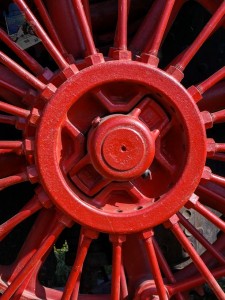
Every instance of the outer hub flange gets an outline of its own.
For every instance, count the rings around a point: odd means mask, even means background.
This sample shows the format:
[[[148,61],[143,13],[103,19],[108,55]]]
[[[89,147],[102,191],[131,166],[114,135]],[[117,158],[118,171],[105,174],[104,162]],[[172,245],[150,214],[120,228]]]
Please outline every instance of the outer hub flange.
[[[42,184],[52,201],[63,211],[79,223],[102,232],[117,233],[127,233],[138,232],[158,225],[167,220],[185,204],[197,187],[202,175],[206,157],[206,144],[205,129],[199,111],[191,97],[183,87],[175,80],[162,71],[142,63],[126,61],[116,61],[91,66],[77,74],[61,86],[46,106],[37,133],[37,146],[36,161]],[[60,165],[62,149],[61,139],[62,127],[72,106],[86,94],[93,90],[114,82],[125,83],[131,83],[143,87],[148,90],[150,94],[157,98],[161,106],[175,115],[182,128],[185,141],[185,148],[184,163],[177,181],[170,189],[155,202],[144,200],[145,204],[141,210],[136,209],[121,213],[115,211],[105,210],[95,204],[93,199],[88,200],[72,184]],[[119,178],[122,173],[126,174],[126,179],[142,173],[151,162],[154,156],[154,144],[151,139],[151,134],[140,121],[135,121],[133,128],[129,117],[114,116],[103,122],[114,126],[108,132],[105,126],[99,124],[99,129],[93,130],[93,145],[89,142],[88,149],[91,153],[94,167],[108,176]],[[131,158],[121,151],[126,148],[130,151]],[[100,132],[103,132],[103,140],[97,145],[101,138]],[[114,146],[113,151],[109,150],[111,142]],[[125,138],[125,148],[121,142]],[[123,156],[127,162],[123,164]],[[136,153],[138,148],[141,154]],[[141,162],[137,161],[142,157]]]
[[[88,149],[93,164],[97,171],[105,177],[110,179],[126,181],[142,175],[152,162],[155,154],[155,140],[154,135],[145,124],[135,117],[122,115],[113,115],[113,116],[102,119],[99,126],[92,130],[90,133],[88,141]]]

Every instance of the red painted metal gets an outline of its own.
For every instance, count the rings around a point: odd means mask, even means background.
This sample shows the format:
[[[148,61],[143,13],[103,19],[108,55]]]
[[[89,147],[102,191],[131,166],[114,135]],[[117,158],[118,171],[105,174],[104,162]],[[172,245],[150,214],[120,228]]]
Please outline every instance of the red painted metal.
[[[38,216],[15,261],[9,266],[0,266],[1,277],[0,281],[1,299],[44,299],[48,300],[93,299],[181,299],[188,299],[186,292],[197,288],[206,282],[211,287],[218,299],[224,299],[225,295],[215,279],[225,275],[225,224],[221,215],[225,213],[225,178],[206,166],[208,159],[224,161],[225,144],[207,137],[207,129],[225,121],[223,98],[224,80],[224,66],[199,84],[187,88],[180,83],[184,76],[183,72],[202,46],[217,29],[221,27],[225,12],[224,1],[201,0],[197,1],[213,15],[195,40],[171,62],[165,72],[160,67],[160,50],[177,15],[186,1],[152,1],[145,18],[134,36],[128,37],[129,14],[133,15],[132,2],[125,0],[118,0],[114,39],[110,45],[108,55],[103,46],[104,56],[96,41],[98,24],[93,23],[92,4],[85,0],[62,1],[40,0],[29,1],[15,0],[44,46],[58,67],[54,75],[8,37],[5,31],[0,30],[0,38],[20,59],[30,71],[1,51],[0,60],[4,66],[0,80],[1,93],[0,110],[0,126],[14,126],[21,131],[21,140],[3,138],[0,142],[0,190],[27,181],[38,186],[32,199],[0,225],[0,241],[4,240],[15,227],[38,212]],[[39,272],[46,258],[64,229],[75,223],[82,225],[75,262],[63,290],[45,287],[39,281]],[[104,295],[80,295],[79,290],[85,260],[93,240],[98,239],[100,233],[108,234],[112,247],[111,293]],[[184,249],[192,262],[181,271],[175,272],[171,269],[166,256],[155,234],[159,225],[163,225],[177,240]],[[197,212],[217,228],[217,232],[221,231],[213,244],[181,212],[187,208]],[[200,255],[185,234],[187,230],[207,251]],[[221,99],[213,106],[207,99],[213,99],[215,94]],[[103,5],[97,2],[94,7]],[[36,17],[35,6],[39,12]]]

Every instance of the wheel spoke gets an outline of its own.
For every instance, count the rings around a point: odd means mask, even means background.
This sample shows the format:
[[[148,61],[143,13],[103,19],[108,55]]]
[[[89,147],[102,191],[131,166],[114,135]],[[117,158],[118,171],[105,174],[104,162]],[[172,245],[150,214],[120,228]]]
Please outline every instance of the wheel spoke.
[[[223,187],[225,187],[225,178],[223,177],[212,173],[211,170],[206,172],[208,173],[205,175],[203,175],[204,177],[203,176],[204,180],[205,180],[215,183]]]
[[[73,0],[73,3],[74,9],[78,18],[79,23],[81,31],[82,32],[86,47],[86,51],[88,56],[95,55],[97,54],[97,52],[92,35],[84,9],[81,0]]]
[[[116,49],[123,50],[127,50],[127,33],[128,15],[128,0],[118,0],[118,19],[117,30],[115,38],[114,46]]]
[[[213,15],[209,21],[192,44],[184,53],[180,58],[175,67],[179,70],[184,71],[187,66],[198,51],[205,42],[214,32],[217,27],[224,16],[225,12],[225,4],[223,1],[217,10]]]
[[[192,208],[194,209],[203,216],[207,219],[217,227],[224,232],[225,232],[225,222],[218,217],[211,211],[208,209],[203,205],[199,201],[197,196],[193,197],[191,197],[186,205],[187,208]]]
[[[0,111],[4,111],[3,112],[11,114],[16,116],[21,117],[26,119],[30,115],[30,111],[28,110],[23,109],[7,103],[0,101]],[[4,116],[3,119],[4,121]]]
[[[91,31],[92,27],[91,20],[91,16],[90,7],[89,0],[82,0],[82,2],[86,16],[90,29]]]
[[[12,151],[10,152],[15,152],[19,154],[21,154],[23,150],[23,145],[21,141],[0,141],[0,150],[7,150],[5,149]]]
[[[223,153],[217,153],[212,156],[209,157],[207,158],[215,160],[225,162],[225,154]]]
[[[56,219],[52,224],[43,241],[38,249],[35,253],[30,259],[24,267],[18,274],[14,279],[11,284],[6,290],[1,297],[2,300],[7,300],[11,298],[16,291],[27,278],[30,274],[38,265],[41,260],[44,256],[54,244],[56,240],[61,233],[65,226],[62,222],[60,222]]]
[[[159,1],[154,1],[148,13],[131,42],[129,47],[132,51],[135,54],[139,54],[143,52],[148,52],[149,48],[152,43],[154,37],[156,37],[155,33],[157,29],[159,26],[158,20],[160,20],[163,13],[163,11],[165,7],[165,1],[163,0],[157,0]],[[172,10],[171,17],[167,25],[167,28],[165,28],[164,35],[168,32],[173,22],[184,3],[185,1],[183,0],[179,0],[181,1],[175,1],[174,9]]]
[[[113,247],[113,251],[112,270],[112,278],[111,295],[111,299],[114,300],[120,300],[121,298],[121,289],[120,291],[121,285],[121,280],[122,260],[122,245],[126,238],[124,237],[126,236],[117,236],[111,235],[110,238],[111,243],[112,241]]]
[[[17,75],[29,84],[31,85],[39,91],[43,91],[46,87],[47,86],[29,72],[27,71],[11,59],[5,54],[1,51],[0,52],[0,59],[1,63],[2,63]]]
[[[27,20],[31,25],[33,29],[44,45],[55,61],[61,70],[63,70],[69,68],[69,65],[63,57],[62,55],[53,43],[38,21],[29,8],[24,1],[25,0],[15,0],[13,1],[17,4],[20,9],[24,14]]]
[[[81,243],[77,253],[76,258],[65,287],[62,298],[62,300],[70,300],[72,295],[78,279],[82,271],[84,261],[86,257],[88,250],[93,239],[97,239],[98,235],[97,233],[89,230],[83,229],[81,235],[82,233]]]
[[[42,0],[34,0],[34,2],[36,5],[44,23],[52,39],[59,51],[64,57],[68,56],[68,55],[62,43],[58,34],[57,33],[53,23],[44,4]]]
[[[207,79],[197,86],[197,89],[201,91],[202,94],[206,92],[207,90],[211,88],[217,83],[225,78],[225,67],[222,68]]]
[[[6,81],[2,80],[0,80],[0,86],[21,97],[25,97],[27,92],[25,89],[20,88],[15,85],[13,85]]]
[[[0,123],[11,125],[15,125],[16,123],[16,117],[12,116],[4,115],[0,114]]]
[[[194,276],[181,281],[182,282],[177,282],[176,284],[172,285],[167,285],[167,288],[169,292],[170,296],[172,296],[177,293],[179,292],[183,292],[188,291],[195,288],[196,287],[198,287],[204,284],[205,282],[205,278],[203,277],[204,276],[200,274],[195,276]],[[214,278],[221,278],[225,276],[224,266],[222,267],[213,269],[211,273],[212,274]],[[218,299],[222,299],[224,298],[222,295],[222,298],[218,298]]]
[[[167,262],[167,261],[164,256],[158,244],[154,238],[153,241],[153,242],[156,253],[157,258],[159,262],[159,264],[164,274],[167,278],[167,280],[171,283],[176,284],[177,281],[176,280]],[[176,299],[179,300],[184,300],[184,298],[181,293],[177,293],[175,296]]]
[[[169,0],[165,2],[162,14],[161,15],[160,19],[157,25],[156,31],[154,33],[153,39],[147,44],[145,49],[144,50],[145,53],[147,53],[157,56],[163,39],[165,32],[167,28],[169,19],[171,15],[175,2],[175,0]]]
[[[18,173],[18,174],[1,179],[0,180],[0,190],[4,189],[10,186],[15,185],[19,183],[21,183],[29,180],[29,178],[27,174],[27,172],[21,172],[23,173]]]
[[[214,124],[221,123],[225,122],[225,109],[223,110],[222,110],[215,112],[211,114],[212,118]]]
[[[202,96],[205,92],[213,87],[219,82],[225,78],[225,67],[222,68],[197,86],[191,86],[188,90],[192,95],[196,102],[200,101],[202,98]]]
[[[143,237],[145,241],[145,244],[148,257],[152,274],[154,279],[157,291],[157,295],[158,295],[160,299],[165,300],[169,299],[168,298],[163,280],[160,269],[159,267],[157,258],[156,253],[153,242],[153,237],[154,233],[152,231],[148,231],[150,232],[143,233]]]
[[[39,75],[43,74],[44,72],[44,68],[32,57],[25,51],[23,50],[14,42],[12,40],[6,33],[5,31],[0,28],[0,40],[1,40],[18,56],[23,62],[34,74]]]
[[[224,299],[225,295],[223,291],[217,282],[215,278],[211,272],[209,270],[190,242],[183,232],[181,228],[178,223],[179,219],[176,215],[170,219],[166,225],[166,227],[171,229],[171,230],[183,247],[187,252],[199,271],[202,275],[208,284],[212,289],[216,295],[219,299]]]
[[[200,243],[204,246],[204,248],[208,250],[220,263],[225,264],[225,257],[216,250],[208,241],[193,225],[180,213],[176,214],[178,215],[180,222]]]
[[[121,273],[120,277],[121,285],[121,299],[124,300],[128,298],[128,290],[127,281],[126,277],[125,272],[123,261],[121,263]]]
[[[28,218],[36,212],[41,209],[42,205],[37,196],[35,196],[20,210],[21,211],[4,223],[0,225],[0,240],[2,240],[19,224],[23,221]]]
[[[215,185],[214,188],[211,186],[205,186],[201,184],[198,187],[196,193],[200,196],[201,200],[201,203],[210,207],[216,210],[219,208],[222,213],[225,214],[225,211],[223,207],[225,206],[225,200],[223,196],[223,192],[220,196],[218,186],[214,184],[210,183],[210,185]]]

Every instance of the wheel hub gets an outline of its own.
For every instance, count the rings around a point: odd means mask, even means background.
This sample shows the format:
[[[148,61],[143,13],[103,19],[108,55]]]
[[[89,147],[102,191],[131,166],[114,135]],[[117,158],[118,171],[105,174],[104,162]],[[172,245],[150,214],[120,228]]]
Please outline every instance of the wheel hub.
[[[100,174],[107,178],[117,180],[127,181],[142,175],[150,166],[154,158],[155,150],[155,140],[154,135],[145,124],[135,117],[130,115],[114,115],[102,119],[99,125],[90,132],[88,143],[88,152],[90,153],[91,161]]]
[[[40,176],[43,180],[43,186],[53,202],[76,221],[87,226],[103,232],[126,233],[136,232],[156,226],[169,218],[187,202],[200,181],[205,163],[206,152],[205,141],[205,131],[200,114],[193,100],[181,85],[162,71],[137,62],[117,62],[99,64],[89,67],[73,77],[59,88],[57,92],[45,107],[37,134],[37,152],[36,159]],[[69,168],[69,177],[66,170],[62,167],[63,153],[67,146],[63,146],[62,137],[63,125],[69,116],[75,123],[76,105],[80,108],[83,101],[90,102],[90,96],[92,92],[109,86],[116,82],[122,86],[130,83],[144,89],[154,100],[152,105],[140,102],[128,107],[126,114],[117,113],[110,115],[104,111],[100,115],[101,120],[92,118],[88,126],[82,124],[82,116],[76,116],[80,120],[78,124],[83,132],[85,150],[79,153],[79,142],[76,138],[82,135],[78,132],[74,138],[77,142],[75,149],[80,157]],[[165,139],[165,145],[160,146],[164,132],[160,132],[155,144],[155,140],[161,129],[159,122],[162,109],[169,117],[173,129],[173,121],[176,125],[169,140]],[[161,152],[167,152],[168,160],[172,157],[171,170],[164,175],[164,170],[157,176],[158,164],[153,158],[160,159]],[[147,182],[141,176],[148,168],[152,168],[153,174],[152,179]],[[176,152],[183,153],[181,162],[176,163]],[[113,109],[108,110],[120,111],[121,103],[115,103]],[[174,149],[174,134],[179,137]],[[152,193],[145,190],[146,186],[156,191]],[[167,181],[173,175],[173,182]],[[165,187],[161,189],[161,180]],[[104,104],[108,107],[108,103],[104,100]],[[151,116],[155,108],[155,116]],[[166,176],[163,181],[160,176]],[[87,112],[84,106],[83,113]]]

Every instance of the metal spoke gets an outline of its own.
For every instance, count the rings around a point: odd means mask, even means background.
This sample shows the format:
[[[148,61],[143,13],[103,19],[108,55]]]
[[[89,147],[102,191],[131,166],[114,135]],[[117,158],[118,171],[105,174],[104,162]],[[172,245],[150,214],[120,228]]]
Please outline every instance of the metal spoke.
[[[34,196],[22,209],[21,211],[11,218],[4,223],[0,225],[0,240],[2,240],[6,237],[5,236],[9,234],[13,228],[14,228],[23,221],[28,218],[42,207],[40,202],[37,197],[38,196]]]
[[[11,84],[10,83],[3,80],[0,80],[0,86],[19,96],[21,97],[25,97],[27,92],[25,89],[20,88],[15,85]]]
[[[221,230],[225,232],[225,222],[214,214],[213,212],[208,209],[203,205],[202,205],[198,199],[198,197],[193,197],[191,198],[190,198],[188,203],[185,205],[189,208],[193,208],[194,209]]]
[[[0,52],[0,62],[2,63],[17,75],[20,77],[29,84],[33,86],[35,88],[40,91],[43,91],[46,87],[47,86],[29,72],[27,71],[23,68],[1,51]]]
[[[16,123],[16,117],[12,116],[4,115],[0,114],[0,123],[12,125],[15,125]]]
[[[6,150],[4,149],[11,150],[12,152],[21,153],[22,153],[23,149],[23,143],[20,141],[0,141],[0,150]]]
[[[180,222],[198,241],[202,244],[204,248],[208,250],[220,263],[225,264],[225,257],[216,250],[208,241],[193,225],[180,213],[176,214],[178,215]]]
[[[182,71],[184,71],[187,66],[192,59],[196,54],[201,47],[214,31],[224,16],[225,12],[225,4],[223,1],[221,4],[208,22],[195,40],[191,45],[184,53],[176,64],[176,68]]]
[[[117,30],[115,38],[114,47],[120,50],[127,50],[127,33],[128,15],[128,0],[118,0],[118,21]]]
[[[121,294],[121,278],[122,258],[122,245],[126,238],[125,236],[113,235],[110,236],[110,241],[112,242],[113,246],[113,251],[112,270],[112,278],[111,295],[111,299],[114,300],[120,300]]]
[[[61,70],[63,70],[69,68],[69,65],[63,57],[62,55],[51,40],[38,21],[24,1],[25,0],[14,0],[14,1],[18,6],[20,9],[24,14],[27,20],[31,25],[33,29],[37,35],[41,40],[43,44],[51,55]]]
[[[166,225],[166,227],[171,229],[172,233],[173,232],[177,239],[181,244],[189,255],[199,271],[201,273],[205,280],[212,289],[216,295],[219,299],[224,299],[225,295],[223,291],[217,282],[215,278],[211,272],[209,270],[203,261],[190,242],[183,232],[181,228],[178,223],[179,219],[177,216],[173,216],[168,222]]]
[[[143,237],[145,241],[145,245],[149,261],[151,270],[155,283],[157,291],[157,295],[158,295],[160,299],[165,300],[169,299],[168,298],[167,294],[163,280],[160,269],[159,267],[157,258],[156,253],[153,242],[153,235],[154,235],[153,231],[151,231],[143,233]]]
[[[92,35],[84,9],[81,0],[75,0],[71,1],[73,2],[74,9],[78,18],[81,31],[82,32],[86,47],[87,55],[93,55],[97,54],[97,52]]]
[[[39,75],[44,73],[44,68],[31,56],[25,51],[20,48],[6,33],[5,31],[0,28],[0,40],[1,40],[18,56],[23,62],[34,74]]]
[[[82,271],[84,261],[86,257],[88,250],[93,239],[95,239],[98,237],[98,233],[85,229],[83,229],[81,235],[82,233],[82,238],[79,249],[78,250],[75,261],[66,284],[65,288],[63,293],[62,300],[70,300],[72,295],[78,279]]]
[[[3,112],[11,114],[19,117],[26,118],[30,115],[30,111],[28,110],[23,109],[7,103],[0,101],[0,111],[4,111]]]
[[[50,230],[46,233],[46,236],[39,248],[24,267],[15,278],[10,285],[6,290],[1,297],[2,300],[7,300],[11,298],[16,291],[27,278],[31,272],[35,269],[41,260],[42,258],[49,250],[54,244],[56,240],[62,231],[65,227],[66,226],[62,223],[57,221],[54,221],[52,225]]]
[[[65,49],[59,36],[57,33],[53,23],[43,2],[42,0],[34,0],[34,2],[36,5],[44,23],[53,41],[60,52],[63,56],[67,56],[68,55],[66,50]]]
[[[14,175],[1,179],[0,180],[0,190],[4,189],[10,186],[15,185],[19,183],[21,183],[29,180],[29,178],[26,172],[24,172]]]
[[[144,51],[147,53],[153,54],[153,55],[157,56],[166,30],[168,25],[168,22],[172,12],[175,2],[175,0],[167,0],[164,5],[164,8],[159,21],[155,32],[154,33],[153,39],[150,42],[146,47]]]
[[[176,280],[168,264],[168,263],[165,258],[158,244],[154,238],[153,241],[153,242],[159,264],[162,271],[167,278],[167,280],[171,283],[176,284],[177,281]],[[184,300],[184,298],[181,293],[177,293],[175,296],[176,299],[179,300]]]

